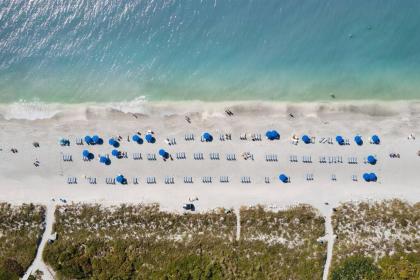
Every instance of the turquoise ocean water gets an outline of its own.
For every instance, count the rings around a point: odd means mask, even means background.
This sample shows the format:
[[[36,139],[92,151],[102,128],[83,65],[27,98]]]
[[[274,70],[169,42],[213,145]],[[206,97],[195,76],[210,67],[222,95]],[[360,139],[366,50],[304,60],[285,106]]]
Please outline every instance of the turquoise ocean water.
[[[304,101],[323,100],[334,94],[339,99],[420,99],[420,0],[395,1],[389,0],[304,0],[130,0],[71,0],[67,1],[51,0],[1,0],[0,5],[0,103],[10,103],[18,100],[67,103],[128,101],[144,95],[147,100],[187,100],[196,99],[209,101],[254,99]]]

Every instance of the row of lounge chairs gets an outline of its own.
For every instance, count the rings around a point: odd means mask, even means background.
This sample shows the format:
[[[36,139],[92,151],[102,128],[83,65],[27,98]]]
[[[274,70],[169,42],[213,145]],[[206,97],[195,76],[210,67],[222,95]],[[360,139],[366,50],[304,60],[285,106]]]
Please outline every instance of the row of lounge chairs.
[[[244,184],[248,184],[252,183],[251,176],[242,176],[239,181]],[[175,184],[174,176],[167,176],[163,178],[165,184]],[[209,184],[213,182],[213,177],[209,176],[205,176],[201,178],[202,183]],[[182,181],[186,184],[194,184],[193,177],[189,176],[185,176]],[[116,180],[112,177],[107,177],[104,182],[109,185],[116,185]],[[219,176],[219,183],[229,183],[230,181],[229,176]],[[148,176],[150,177],[146,177],[146,184],[156,184],[156,178],[152,176]],[[78,182],[76,177],[67,177],[67,184],[77,184]],[[96,177],[87,177],[86,179],[89,184],[97,184],[97,180]],[[314,176],[311,172],[305,175],[305,179],[308,181],[314,181]],[[138,177],[133,177],[132,183],[136,185],[140,183]],[[271,177],[264,177],[264,181],[267,185],[271,183]],[[351,175],[351,180],[357,182],[358,180],[357,175]],[[337,178],[335,174],[331,174],[331,181],[337,181]],[[288,181],[290,183],[290,176]]]
[[[185,139],[184,137],[185,141],[194,141],[194,134],[190,133],[189,134],[185,134]]]
[[[343,163],[343,161],[342,156],[327,156],[329,157],[324,156],[320,156],[319,159],[319,163],[326,163],[330,164],[339,163]],[[351,164],[357,164],[357,158],[353,157],[349,157],[348,159],[348,163]]]
[[[305,163],[312,163],[312,161],[311,156],[303,156],[302,158],[302,162]]]

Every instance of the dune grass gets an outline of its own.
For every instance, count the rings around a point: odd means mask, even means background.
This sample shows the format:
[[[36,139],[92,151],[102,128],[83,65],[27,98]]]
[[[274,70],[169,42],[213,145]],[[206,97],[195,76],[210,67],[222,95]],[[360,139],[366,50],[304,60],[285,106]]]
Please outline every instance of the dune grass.
[[[43,222],[45,214],[45,208],[39,205],[29,204],[25,204],[18,206],[13,206],[7,203],[0,203],[0,279],[17,279],[22,276],[32,262],[35,257],[37,245],[43,231]]]
[[[218,209],[210,212],[181,214],[162,212],[157,205],[149,205],[123,206],[106,208],[96,205],[75,204],[57,207],[55,229],[58,234],[58,240],[52,244],[48,244],[44,252],[44,260],[54,268],[60,278],[71,279],[260,279],[319,279],[322,269],[325,250],[325,246],[316,242],[316,238],[323,234],[323,219],[316,215],[313,209],[306,206],[276,213],[257,208],[242,209],[241,213],[246,219],[242,225],[244,234],[238,242],[236,238],[236,214],[228,209]],[[290,245],[251,238],[270,230],[270,226],[279,228],[272,236],[290,238]],[[260,219],[264,219],[265,223],[259,224]]]
[[[331,279],[420,279],[420,203],[411,204],[398,200],[390,200],[379,202],[344,203],[337,208],[332,218],[334,231],[337,236],[334,248],[333,260],[331,274]]]

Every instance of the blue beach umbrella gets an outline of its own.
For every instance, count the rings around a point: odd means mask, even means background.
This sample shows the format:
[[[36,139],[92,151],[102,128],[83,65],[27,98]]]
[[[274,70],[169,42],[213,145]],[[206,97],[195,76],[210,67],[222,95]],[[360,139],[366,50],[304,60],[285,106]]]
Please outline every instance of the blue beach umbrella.
[[[104,156],[101,156],[99,160],[101,162],[99,163],[104,163],[105,165],[109,165],[111,164],[111,160],[108,158]]]
[[[143,142],[143,139],[138,135],[136,134],[132,136],[132,140],[137,143],[140,144],[144,143]]]
[[[145,137],[146,141],[149,143],[155,143],[156,140],[151,134],[147,134]]]
[[[375,173],[371,173],[369,174],[370,180],[371,181],[376,182],[377,181],[377,177]]]
[[[203,137],[206,142],[211,142],[213,139],[212,135],[210,133],[206,132],[204,134],[203,132]]]
[[[363,141],[361,136],[357,135],[358,136],[355,136],[354,140],[356,144],[360,146],[363,145]]]
[[[380,138],[376,135],[374,135],[371,137],[372,143],[376,144],[380,144]]]
[[[271,130],[273,131],[267,131],[266,133],[266,137],[270,140],[279,140],[280,138],[280,134],[275,130]]]
[[[338,135],[337,137],[336,135],[336,140],[339,145],[344,145],[345,142],[342,136]]]
[[[367,158],[368,163],[372,165],[375,165],[377,163],[377,159],[372,155],[369,155]]]
[[[282,183],[287,183],[289,179],[285,174],[281,174],[279,177],[280,181],[284,182]]]
[[[126,182],[126,180],[124,176],[123,175],[119,175],[116,177],[116,181],[121,184],[125,184]]]
[[[111,153],[113,156],[118,157],[120,156],[120,151],[116,150],[118,149],[113,149]]]
[[[83,150],[82,154],[83,156],[84,157],[88,158],[90,153],[88,150]]]
[[[363,174],[363,178],[366,182],[370,182],[371,180],[370,174],[369,173],[365,173]]]
[[[164,150],[165,149],[161,149],[159,150],[159,154],[162,158],[166,159],[169,158],[169,153]]]
[[[309,136],[307,135],[303,135],[302,137],[302,141],[306,144],[312,143],[311,142],[311,140]]]
[[[87,134],[87,137],[86,135],[84,139],[85,141],[88,145],[93,144],[93,139],[89,136]]]
[[[92,140],[94,144],[98,144],[99,142],[100,137],[98,135],[94,135],[92,138]]]
[[[110,138],[108,143],[115,148],[118,148],[120,145],[118,141],[117,142],[114,138]]]

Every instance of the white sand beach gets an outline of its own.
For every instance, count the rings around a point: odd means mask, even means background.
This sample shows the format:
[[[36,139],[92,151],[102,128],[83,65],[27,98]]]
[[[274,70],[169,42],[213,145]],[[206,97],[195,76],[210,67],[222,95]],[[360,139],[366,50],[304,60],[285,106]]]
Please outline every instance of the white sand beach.
[[[62,106],[51,114],[50,118],[30,120],[14,119],[7,106],[0,106],[0,200],[15,203],[29,202],[46,203],[62,198],[69,202],[93,202],[106,204],[152,202],[159,202],[164,210],[182,210],[182,204],[193,198],[199,198],[195,203],[197,211],[218,207],[235,207],[258,204],[287,206],[299,203],[309,203],[321,209],[325,202],[334,205],[341,201],[365,199],[400,198],[417,202],[420,198],[420,158],[417,154],[420,149],[420,139],[408,139],[408,135],[420,136],[420,102],[280,103],[258,102],[225,103],[178,102],[166,103],[147,103],[126,109],[92,104]],[[122,136],[119,150],[127,153],[128,158],[117,159],[111,155],[112,148],[108,143],[108,138]],[[98,134],[104,141],[103,145],[76,145],[76,138]],[[156,139],[154,144],[144,143],[140,145],[130,139],[139,131],[143,140],[148,130],[152,130]],[[115,178],[119,173],[127,177],[128,184],[105,185],[105,177]],[[304,133],[314,138],[314,144],[304,144],[301,139],[297,145],[292,144],[291,138],[295,133],[300,139]],[[268,141],[265,136],[266,130],[277,130],[280,134],[280,140]],[[378,178],[377,182],[365,182],[361,176],[366,172],[375,172]],[[91,161],[82,161],[82,152],[86,148],[96,157]],[[109,154],[112,162],[109,166],[99,163],[99,155]],[[157,154],[162,147],[174,158],[165,161]],[[334,139],[338,134],[349,140],[349,145],[340,146]],[[200,142],[202,132],[209,132],[214,138],[212,142]],[[379,145],[369,144],[369,138],[375,134],[379,135],[381,141]],[[285,184],[279,181],[278,176],[283,173],[290,177],[292,182]],[[370,154],[378,159],[374,166],[363,161]],[[356,135],[362,135],[364,144],[359,147],[353,140]],[[61,146],[58,141],[62,138],[70,139],[70,146]],[[231,134],[231,140],[219,141],[219,134]],[[147,161],[147,153],[156,153],[157,161]],[[262,141],[251,141],[251,134],[261,134]],[[204,160],[193,160],[193,153],[203,153]],[[209,153],[219,153],[221,160],[210,160]],[[333,144],[319,143],[322,138],[332,137]],[[174,184],[164,184],[165,176],[174,177]],[[146,184],[146,177],[156,177],[156,184]],[[229,183],[219,183],[219,176],[229,176]],[[266,161],[266,155],[277,155],[278,161]],[[245,160],[240,155],[248,151],[254,158]],[[194,134],[195,141],[185,141],[185,134]],[[184,152],[187,159],[176,159],[176,152]],[[132,153],[142,153],[142,160],[133,160]],[[313,163],[302,163],[302,156],[310,156]],[[212,183],[202,183],[203,176],[212,176]],[[68,177],[77,177],[77,184],[67,184]],[[166,138],[175,138],[176,145],[165,144]],[[226,154],[236,154],[236,160],[226,161]],[[193,178],[193,184],[184,184],[185,175]],[[240,183],[243,176],[250,177],[251,183]],[[72,155],[72,161],[63,162],[63,155]],[[341,157],[342,163],[328,163],[330,157],[336,160]],[[357,158],[357,164],[348,164],[348,157]],[[96,178],[97,184],[88,184],[88,177]],[[298,163],[289,161],[291,155],[297,156]],[[225,112],[226,107],[232,111],[233,116],[228,116]],[[326,157],[327,163],[319,163],[319,157]],[[391,158],[390,153],[400,154],[400,158]],[[307,174],[313,174],[313,180],[306,180]],[[133,176],[138,178],[138,184],[132,184]],[[40,148],[33,147],[33,142],[39,142]],[[245,133],[248,140],[239,139]],[[190,117],[191,123],[186,122],[185,116]],[[40,162],[38,168],[34,164],[35,160]],[[334,174],[337,181],[330,180]],[[271,183],[264,182],[268,176]],[[14,154],[10,149],[18,149]]]

